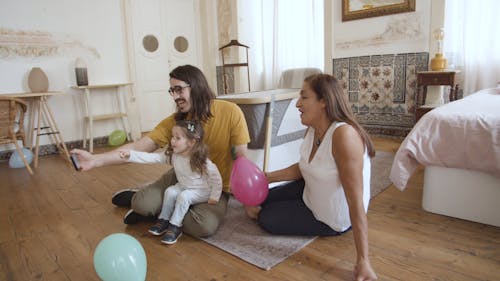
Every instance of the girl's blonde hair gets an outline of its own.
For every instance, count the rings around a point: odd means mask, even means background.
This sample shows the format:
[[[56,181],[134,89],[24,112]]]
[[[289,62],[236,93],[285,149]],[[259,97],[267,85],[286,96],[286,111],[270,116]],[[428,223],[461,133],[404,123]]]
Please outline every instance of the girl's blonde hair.
[[[203,142],[204,131],[201,123],[197,121],[183,120],[177,120],[175,126],[180,127],[183,131],[186,137],[190,140],[194,140],[195,143],[191,150],[190,159],[190,165],[192,170],[201,174],[206,173],[206,164],[208,156],[208,147]],[[166,155],[171,159],[173,150],[170,144],[169,144],[165,152]]]

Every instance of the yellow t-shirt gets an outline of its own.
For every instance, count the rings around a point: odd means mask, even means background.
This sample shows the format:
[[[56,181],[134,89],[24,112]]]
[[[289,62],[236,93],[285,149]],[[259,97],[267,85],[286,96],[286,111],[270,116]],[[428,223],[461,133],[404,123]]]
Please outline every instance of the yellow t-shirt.
[[[204,134],[204,143],[208,146],[209,152],[209,159],[216,164],[221,174],[223,181],[223,190],[229,192],[230,190],[230,183],[229,181],[232,169],[233,162],[231,152],[231,147],[249,143],[250,139],[246,121],[243,113],[239,107],[235,104],[230,102],[216,99],[212,101],[211,110],[213,117],[203,124]],[[172,129],[175,124],[174,113],[160,122],[147,136],[151,138],[158,146],[163,147],[170,142],[172,135]]]

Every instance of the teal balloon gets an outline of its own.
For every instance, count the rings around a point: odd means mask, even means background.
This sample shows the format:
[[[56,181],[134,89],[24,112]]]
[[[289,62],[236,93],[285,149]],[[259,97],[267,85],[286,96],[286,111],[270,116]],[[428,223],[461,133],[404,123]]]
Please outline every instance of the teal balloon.
[[[122,130],[115,130],[109,135],[108,140],[109,145],[114,146],[118,146],[122,144],[126,141],[126,132]]]
[[[22,159],[22,157],[18,152],[17,150],[14,150],[9,159],[9,167],[14,168],[21,168],[25,167],[25,165]],[[24,147],[21,149],[24,155],[24,157],[27,161],[30,165],[33,159],[33,155],[32,151]]]
[[[116,233],[108,236],[99,242],[94,253],[94,268],[99,277],[104,281],[143,281],[146,279],[147,263],[145,252],[141,244],[133,237],[127,234],[121,233]]]

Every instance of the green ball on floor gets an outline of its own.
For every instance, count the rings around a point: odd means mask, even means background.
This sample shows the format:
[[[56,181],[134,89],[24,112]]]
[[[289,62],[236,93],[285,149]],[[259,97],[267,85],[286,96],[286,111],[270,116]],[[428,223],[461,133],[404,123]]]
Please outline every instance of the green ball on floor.
[[[108,144],[111,146],[117,146],[121,145],[126,141],[127,137],[126,132],[122,130],[115,130],[109,135],[108,140]]]

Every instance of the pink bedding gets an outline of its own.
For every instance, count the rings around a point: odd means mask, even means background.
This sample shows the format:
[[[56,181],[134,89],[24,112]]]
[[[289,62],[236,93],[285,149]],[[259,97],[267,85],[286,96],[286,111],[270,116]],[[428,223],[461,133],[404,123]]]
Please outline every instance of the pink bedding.
[[[429,112],[422,117],[405,139],[397,152],[391,169],[390,178],[396,187],[401,190],[405,189],[409,179],[419,164],[484,171],[500,177],[500,88],[482,90],[465,98],[443,105]]]

